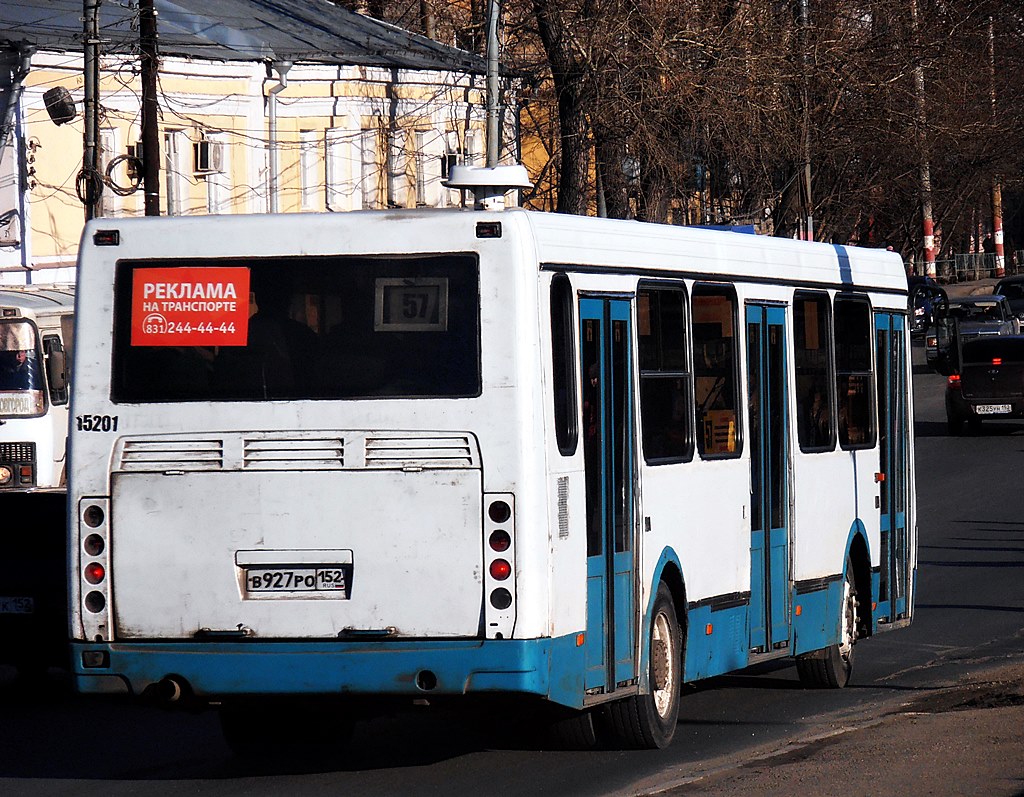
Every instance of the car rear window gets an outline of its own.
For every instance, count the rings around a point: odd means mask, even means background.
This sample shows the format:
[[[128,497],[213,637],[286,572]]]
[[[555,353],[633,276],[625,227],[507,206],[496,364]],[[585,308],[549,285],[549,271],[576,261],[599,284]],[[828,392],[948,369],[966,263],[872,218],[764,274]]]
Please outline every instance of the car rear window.
[[[1019,299],[1024,298],[1024,282],[1012,282],[1008,283],[1002,283],[997,286],[994,292],[999,295],[1005,296],[1009,299]]]
[[[1019,363],[1024,362],[1024,336],[999,336],[988,338],[982,338],[965,341],[962,347],[962,362],[967,363],[990,362],[1000,357],[1004,363],[1014,362]]]

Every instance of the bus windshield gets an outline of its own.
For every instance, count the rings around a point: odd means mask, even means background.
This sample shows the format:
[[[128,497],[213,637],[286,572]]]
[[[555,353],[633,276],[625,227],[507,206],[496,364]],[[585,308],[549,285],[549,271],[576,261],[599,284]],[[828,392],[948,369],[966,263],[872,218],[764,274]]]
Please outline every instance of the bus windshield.
[[[115,288],[114,370],[111,398],[119,402],[217,401],[293,399],[470,397],[480,393],[478,263],[472,255],[432,255],[399,257],[315,257],[224,260],[124,261],[118,264]]]
[[[30,322],[23,320],[11,321],[0,321],[0,417],[40,415],[45,411],[44,382],[36,329]]]

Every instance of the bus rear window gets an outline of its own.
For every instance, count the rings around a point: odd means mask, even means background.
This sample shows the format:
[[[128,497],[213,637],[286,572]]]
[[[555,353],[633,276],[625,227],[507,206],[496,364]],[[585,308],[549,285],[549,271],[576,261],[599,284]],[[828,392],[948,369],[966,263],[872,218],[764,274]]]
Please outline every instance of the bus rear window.
[[[481,390],[478,264],[469,254],[409,257],[324,257],[119,262],[115,285],[115,320],[112,399],[119,402],[219,401],[293,399],[469,397]]]

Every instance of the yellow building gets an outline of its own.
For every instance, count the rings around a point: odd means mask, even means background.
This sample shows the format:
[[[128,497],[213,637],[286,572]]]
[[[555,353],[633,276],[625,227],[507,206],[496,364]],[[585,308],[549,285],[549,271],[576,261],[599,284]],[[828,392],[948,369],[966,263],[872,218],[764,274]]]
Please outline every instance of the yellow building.
[[[261,6],[255,21],[267,27],[245,26],[243,43],[221,31],[215,40],[194,35],[193,15],[159,10],[162,27],[158,86],[161,214],[194,214],[345,211],[366,208],[446,207],[462,203],[461,193],[441,186],[450,164],[483,162],[485,151],[484,60],[317,0],[291,2],[323,23],[298,34],[283,20],[272,20]],[[15,115],[14,133],[0,163],[0,204],[14,213],[6,229],[0,226],[0,283],[73,282],[78,241],[85,218],[83,202],[83,54],[70,44],[81,32],[82,1],[47,0],[47,8],[67,6],[77,28],[57,32],[22,26],[35,50]],[[103,7],[104,54],[100,58],[99,103],[99,160],[104,184],[96,214],[113,218],[144,213],[141,184],[141,88],[136,33],[129,9]],[[74,105],[75,119],[58,124],[62,88]],[[0,9],[0,47],[4,46],[4,24],[9,32],[18,9]],[[203,4],[251,11],[255,6],[236,0],[208,0]],[[19,160],[25,177],[21,192],[9,189]],[[61,34],[67,37],[68,47],[57,49]],[[222,8],[218,19],[235,19]]]

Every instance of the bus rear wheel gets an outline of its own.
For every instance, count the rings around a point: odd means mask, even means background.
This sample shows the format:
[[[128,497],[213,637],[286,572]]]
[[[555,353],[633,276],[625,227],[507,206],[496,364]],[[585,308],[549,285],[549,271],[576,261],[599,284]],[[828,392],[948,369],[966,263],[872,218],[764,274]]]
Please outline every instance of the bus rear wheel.
[[[603,714],[611,740],[619,747],[634,749],[663,749],[671,743],[678,721],[682,675],[682,635],[669,588],[661,582],[656,595],[650,627],[649,650],[648,692],[611,703],[604,707]]]
[[[798,656],[796,662],[798,673],[802,684],[807,687],[816,688],[844,688],[848,683],[853,669],[854,648],[857,638],[860,621],[858,612],[859,602],[853,574],[853,564],[848,560],[846,564],[841,609],[839,642],[824,649]]]

